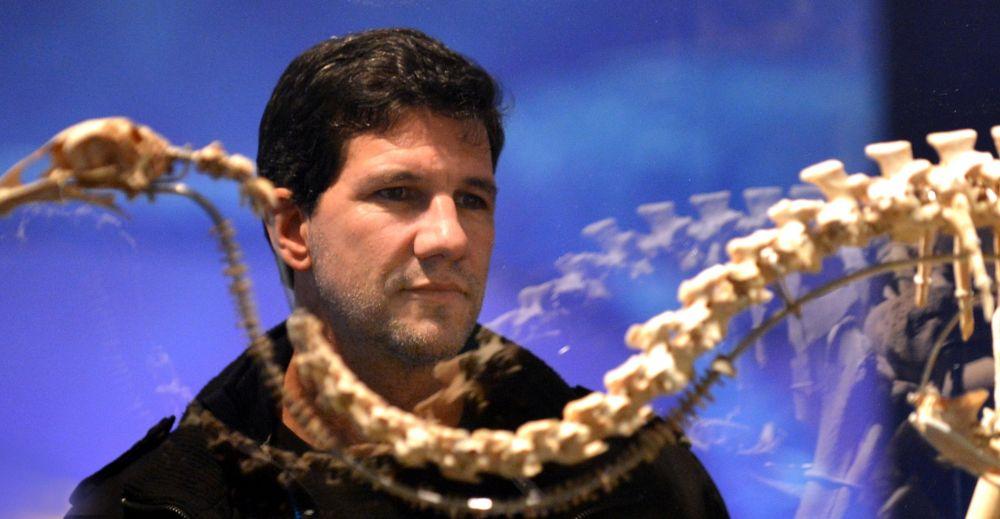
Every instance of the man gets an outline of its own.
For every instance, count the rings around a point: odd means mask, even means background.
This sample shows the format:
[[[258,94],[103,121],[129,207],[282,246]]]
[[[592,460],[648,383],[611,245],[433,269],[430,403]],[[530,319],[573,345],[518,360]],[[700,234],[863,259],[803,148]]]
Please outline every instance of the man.
[[[582,395],[531,354],[477,326],[494,237],[493,219],[497,190],[493,174],[504,140],[496,83],[483,69],[418,31],[393,29],[372,31],[324,41],[296,58],[281,77],[262,118],[258,155],[259,173],[276,183],[280,204],[266,230],[297,303],[324,320],[328,340],[360,379],[390,403],[455,426],[513,429],[525,421],[560,416],[563,404]],[[261,387],[259,368],[244,354],[202,389],[177,430],[169,432],[172,420],[165,420],[120,458],[80,484],[72,497],[71,515],[198,517],[262,516],[409,517],[420,514],[405,503],[350,479],[349,468],[325,465],[294,472],[260,457],[260,443],[306,454],[315,442]],[[722,501],[700,463],[682,446],[667,447],[655,463],[645,465],[614,492],[570,511],[594,517],[724,516]],[[396,480],[471,495],[517,496],[528,483],[486,477],[479,486],[448,482],[432,467],[413,469],[394,468]],[[284,325],[270,331],[277,363],[285,367],[284,390],[293,396],[303,395]],[[325,415],[326,424],[346,450],[392,464],[341,418]],[[255,443],[251,446],[212,441],[218,436],[193,417],[205,412]],[[600,466],[598,459],[584,468],[549,467],[535,483],[551,484]],[[501,348],[477,348],[484,341],[503,344]]]

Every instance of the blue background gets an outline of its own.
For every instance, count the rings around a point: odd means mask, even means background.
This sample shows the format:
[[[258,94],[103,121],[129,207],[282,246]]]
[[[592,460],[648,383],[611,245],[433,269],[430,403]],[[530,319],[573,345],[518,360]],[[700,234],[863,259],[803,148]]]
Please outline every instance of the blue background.
[[[496,175],[501,188],[493,269],[481,320],[491,322],[519,308],[518,292],[560,278],[557,258],[604,249],[580,231],[611,216],[618,232],[648,230],[635,208],[651,202],[675,201],[678,214],[698,216],[687,198],[697,193],[731,190],[736,209],[743,188],[793,185],[801,167],[836,156],[854,170],[872,170],[861,154],[865,144],[884,138],[880,18],[874,2],[727,1],[691,3],[598,1],[498,2],[360,0],[287,6],[235,2],[23,3],[6,6],[0,41],[0,169],[5,169],[71,123],[96,116],[125,115],[150,126],[175,143],[202,146],[218,138],[229,150],[255,156],[257,123],[270,91],[287,62],[308,46],[328,36],[369,28],[400,25],[418,27],[479,62],[499,79],[506,93],[508,143]],[[123,204],[127,217],[72,204],[25,207],[0,220],[0,313],[6,346],[0,385],[0,517],[39,517],[64,513],[72,486],[135,442],[160,416],[179,413],[193,393],[243,348],[206,218],[187,201],[164,198],[153,204],[141,198]],[[600,388],[602,373],[628,355],[620,340],[627,326],[674,306],[677,282],[691,273],[663,261],[637,279],[612,266],[594,276],[605,281],[606,297],[564,298],[538,329],[505,329],[550,362],[570,381]],[[252,272],[265,326],[279,323],[288,312],[258,222],[239,204],[231,184],[191,179],[234,220]],[[699,451],[737,518],[790,515],[796,508],[795,492],[778,492],[772,500],[746,494],[746,468],[724,452]],[[775,456],[788,459],[787,486],[801,485],[808,447],[790,442]],[[788,406],[785,387],[754,396],[765,406]],[[733,395],[720,397],[718,413],[725,414]]]

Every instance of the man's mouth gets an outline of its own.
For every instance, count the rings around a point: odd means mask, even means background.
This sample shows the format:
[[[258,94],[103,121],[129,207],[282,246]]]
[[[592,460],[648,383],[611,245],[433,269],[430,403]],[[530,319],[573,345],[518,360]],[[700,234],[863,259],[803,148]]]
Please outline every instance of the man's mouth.
[[[440,298],[445,298],[464,297],[467,293],[466,289],[460,284],[448,282],[426,282],[422,283],[418,283],[407,288],[403,291],[419,297]]]
[[[405,289],[412,292],[427,293],[433,293],[437,292],[446,293],[452,293],[465,294],[466,292],[465,287],[456,283],[436,281],[430,281],[422,283],[417,283]]]

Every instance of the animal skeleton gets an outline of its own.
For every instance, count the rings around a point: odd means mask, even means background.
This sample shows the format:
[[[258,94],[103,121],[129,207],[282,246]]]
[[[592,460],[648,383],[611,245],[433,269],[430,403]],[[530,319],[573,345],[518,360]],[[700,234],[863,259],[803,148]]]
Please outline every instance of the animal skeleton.
[[[909,417],[910,422],[946,460],[980,478],[967,513],[967,517],[994,517],[1000,514],[1000,416],[995,409],[982,408],[989,396],[987,392],[981,389],[953,398],[943,398],[932,385],[927,385],[908,397],[916,409]],[[1000,309],[992,315],[991,328],[994,365],[994,403],[1000,394]],[[983,418],[976,419],[981,409]]]
[[[976,228],[1000,226],[1000,160],[974,149],[976,132],[969,130],[931,134],[927,139],[942,158],[938,165],[912,157],[910,143],[901,141],[869,145],[865,152],[880,165],[881,177],[846,173],[843,163],[831,159],[802,170],[801,180],[817,185],[827,200],[781,200],[767,212],[777,227],[732,240],[726,246],[730,261],[709,268],[680,285],[681,309],[666,312],[628,330],[626,344],[641,351],[605,375],[606,393],[593,393],[566,405],[562,420],[541,420],[525,423],[516,432],[479,430],[472,432],[437,425],[389,406],[346,373],[346,369],[325,342],[318,321],[299,312],[288,321],[292,341],[305,352],[299,376],[313,384],[318,396],[310,405],[318,412],[333,410],[345,411],[368,437],[391,445],[397,458],[405,464],[438,463],[449,476],[470,481],[480,472],[491,472],[510,477],[536,475],[544,462],[572,463],[603,452],[605,437],[630,435],[643,425],[651,413],[646,405],[653,397],[678,392],[692,381],[694,360],[715,347],[725,336],[730,318],[750,306],[768,302],[773,296],[766,286],[792,272],[818,272],[823,258],[846,246],[860,247],[881,234],[906,243],[922,242],[921,253],[930,252],[925,243],[939,233],[954,236],[956,289],[964,338],[972,333],[972,276],[987,315],[993,315],[992,279],[988,276]],[[732,365],[722,357],[710,368],[726,376],[733,373]],[[919,269],[916,282],[926,287],[928,269]],[[1000,141],[1000,126],[992,129],[993,140]],[[321,426],[314,421],[302,424],[314,429]]]
[[[881,177],[846,173],[841,162],[830,160],[803,169],[801,179],[817,186],[827,200],[781,200],[766,212],[775,225],[727,243],[728,262],[711,266],[679,287],[680,309],[661,314],[627,330],[626,344],[640,351],[605,375],[606,393],[596,392],[566,405],[562,418],[528,422],[513,432],[490,430],[467,431],[436,424],[391,406],[362,384],[331,349],[316,318],[297,310],[288,321],[290,338],[299,352],[300,377],[317,397],[308,401],[285,401],[295,418],[315,440],[332,449],[337,446],[319,416],[332,412],[344,413],[368,438],[388,445],[397,459],[408,466],[435,462],[447,476],[473,482],[484,471],[512,478],[536,475],[545,462],[576,463],[605,451],[607,437],[632,435],[653,416],[647,404],[656,396],[678,392],[691,383],[695,359],[713,349],[725,336],[730,319],[748,307],[772,300],[767,286],[794,272],[818,272],[823,258],[846,246],[858,247],[883,234],[903,243],[918,243],[921,257],[928,257],[937,234],[954,236],[956,289],[963,337],[971,335],[973,286],[987,315],[993,315],[994,300],[977,228],[1000,229],[1000,160],[974,149],[975,131],[963,130],[928,135],[941,160],[939,164],[913,158],[907,141],[868,145],[865,152],[879,164]],[[270,183],[253,176],[253,165],[242,156],[227,156],[216,142],[196,152],[175,148],[151,130],[120,117],[87,121],[69,128],[0,177],[0,215],[23,203],[72,199],[113,207],[110,197],[91,193],[91,189],[117,189],[129,196],[156,192],[175,161],[191,162],[210,174],[238,180],[257,211],[265,211],[274,201]],[[969,412],[948,413],[951,404],[926,391],[916,397],[915,423],[949,441],[968,437],[983,459],[996,460],[998,448],[981,440],[994,434],[994,414],[989,413],[984,435],[974,426],[953,427],[949,421],[968,419]],[[254,353],[264,362],[268,388],[279,395],[282,375],[270,360],[270,345],[254,326],[247,326]],[[721,354],[681,408],[685,413],[713,381],[735,374],[730,358]],[[238,254],[227,254],[244,323],[255,319]],[[53,164],[38,181],[25,185],[19,180],[23,168],[49,152]],[[925,301],[931,261],[917,268],[917,303]],[[992,463],[963,465],[988,476],[996,470]],[[1000,149],[1000,126],[992,128],[992,137]]]
[[[78,200],[115,209],[112,195],[91,193],[90,189],[114,189],[122,191],[130,198],[142,193],[152,194],[151,187],[158,181],[163,181],[176,162],[193,163],[196,168],[216,178],[226,178],[240,182],[242,192],[259,215],[277,203],[270,181],[256,176],[253,162],[240,154],[228,155],[218,141],[196,151],[175,147],[147,126],[137,124],[124,117],[109,117],[83,121],[67,128],[56,135],[47,143],[17,163],[0,177],[0,217],[19,205],[32,202]],[[23,169],[48,154],[52,164],[37,181],[25,184],[21,180]]]

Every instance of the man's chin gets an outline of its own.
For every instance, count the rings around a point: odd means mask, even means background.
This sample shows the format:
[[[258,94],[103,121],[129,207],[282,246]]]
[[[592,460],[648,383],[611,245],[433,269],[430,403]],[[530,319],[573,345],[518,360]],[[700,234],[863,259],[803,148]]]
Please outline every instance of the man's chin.
[[[452,358],[460,352],[472,327],[464,325],[449,325],[435,321],[422,320],[417,322],[396,322],[391,327],[392,348],[397,357],[406,362],[416,365],[434,364],[438,362]],[[461,333],[455,332],[457,328],[461,328]]]

